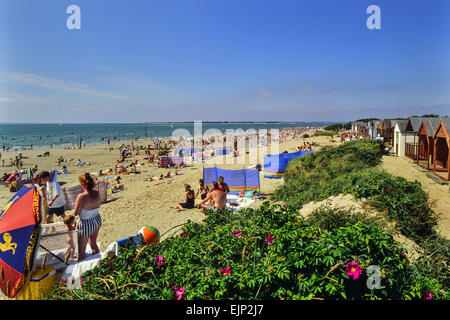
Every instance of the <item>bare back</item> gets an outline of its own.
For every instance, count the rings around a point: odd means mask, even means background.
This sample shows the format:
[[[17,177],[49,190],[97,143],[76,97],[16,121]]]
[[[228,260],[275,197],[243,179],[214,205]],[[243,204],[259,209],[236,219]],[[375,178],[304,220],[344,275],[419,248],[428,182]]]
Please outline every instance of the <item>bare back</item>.
[[[91,191],[86,191],[78,195],[76,201],[74,213],[75,215],[79,215],[81,210],[81,209],[90,210],[96,208],[100,206],[100,197],[99,192],[94,190],[89,190]]]
[[[225,208],[226,206],[226,193],[222,192],[224,191],[219,190],[215,189],[217,190],[212,190],[209,195],[213,199],[214,203],[214,206],[217,208]]]

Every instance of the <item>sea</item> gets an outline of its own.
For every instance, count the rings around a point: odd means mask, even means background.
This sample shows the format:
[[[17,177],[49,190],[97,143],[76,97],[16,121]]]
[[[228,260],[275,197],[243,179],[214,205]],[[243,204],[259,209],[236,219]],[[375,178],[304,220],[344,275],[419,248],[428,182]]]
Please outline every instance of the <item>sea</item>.
[[[173,131],[177,129],[187,129],[193,136],[194,130],[194,122],[185,122],[181,123],[91,123],[87,124],[73,123],[35,124],[26,124],[0,123],[0,151],[3,150],[3,146],[9,147],[9,151],[18,151],[30,148],[31,143],[33,148],[53,148],[77,145],[81,139],[82,143],[87,145],[91,144],[106,143],[108,138],[113,142],[121,141],[125,142],[140,139],[167,137],[172,136]],[[326,126],[332,122],[220,122],[202,122],[202,132],[204,132],[209,129],[218,129],[224,132],[228,129],[241,129],[245,131],[249,129],[278,129],[290,127],[307,127]]]

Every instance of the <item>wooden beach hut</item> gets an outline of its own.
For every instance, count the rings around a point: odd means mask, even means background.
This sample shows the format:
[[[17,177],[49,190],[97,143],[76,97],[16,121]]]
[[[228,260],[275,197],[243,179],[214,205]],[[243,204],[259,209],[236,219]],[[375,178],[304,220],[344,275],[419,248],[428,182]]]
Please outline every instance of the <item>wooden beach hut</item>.
[[[383,137],[384,141],[390,145],[392,145],[394,141],[394,129],[395,125],[398,120],[396,119],[384,119],[381,123],[381,136]]]
[[[418,146],[417,138],[417,134],[423,118],[416,117],[412,117],[408,119],[407,124],[405,130],[405,156],[411,159],[416,160],[417,158],[417,144]]]
[[[438,128],[437,128],[433,138],[433,160],[434,158],[433,166],[433,170],[436,175],[448,181],[450,180],[450,169],[449,171],[450,155],[449,151],[450,145],[450,118],[445,118],[440,121]]]
[[[418,136],[418,142],[417,155],[416,159],[419,165],[429,170],[431,165],[433,164],[434,145],[433,141],[434,135],[440,122],[441,118],[423,118],[417,134]]]
[[[396,154],[396,155],[400,157],[404,157],[405,155],[405,146],[406,132],[405,134],[406,126],[409,120],[397,120],[394,129],[394,137],[393,148],[392,152]]]

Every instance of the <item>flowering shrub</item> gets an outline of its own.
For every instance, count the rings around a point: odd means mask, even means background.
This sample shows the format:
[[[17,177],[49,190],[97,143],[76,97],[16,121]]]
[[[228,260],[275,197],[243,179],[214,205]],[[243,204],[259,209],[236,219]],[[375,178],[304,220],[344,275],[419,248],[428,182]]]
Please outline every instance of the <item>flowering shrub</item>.
[[[191,222],[184,226],[185,237],[175,236],[155,245],[120,249],[120,258],[103,260],[100,266],[84,274],[85,281],[81,289],[69,291],[65,285],[58,286],[48,299],[165,299],[169,300],[212,299],[312,299],[320,298],[331,299],[426,299],[431,296],[435,299],[445,299],[447,289],[434,280],[411,271],[411,265],[401,252],[406,251],[393,240],[392,236],[376,227],[359,222],[326,230],[298,217],[295,208],[266,203],[256,210],[244,209],[234,214],[230,212],[207,212],[206,223],[199,224]],[[367,285],[368,275],[365,271],[370,265],[377,265],[380,269],[381,289],[369,289]],[[241,237],[235,236],[234,231],[241,231]]]

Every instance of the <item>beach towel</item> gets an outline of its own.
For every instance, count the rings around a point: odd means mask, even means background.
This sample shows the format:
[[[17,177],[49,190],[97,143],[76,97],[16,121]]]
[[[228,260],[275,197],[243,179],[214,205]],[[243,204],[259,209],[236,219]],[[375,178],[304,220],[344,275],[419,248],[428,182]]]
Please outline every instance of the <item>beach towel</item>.
[[[161,166],[164,167],[170,166],[183,164],[185,163],[184,158],[185,157],[177,156],[173,156],[169,157],[162,157],[160,158],[161,162]]]
[[[62,188],[66,202],[65,205],[65,210],[70,210],[74,209],[77,196],[83,192],[83,191],[80,185],[79,185],[67,188]],[[100,195],[100,199],[101,203],[108,201],[111,196],[111,194],[107,192],[107,186],[106,188],[107,183],[103,179],[102,181],[98,181],[94,189],[94,190],[98,191]]]
[[[209,168],[203,168],[203,178],[205,185],[211,186],[212,181],[217,181],[219,176],[224,176],[224,182],[228,184],[230,191],[229,195],[239,195],[239,191],[243,191],[260,192],[260,183],[259,174],[258,170],[252,169],[248,169],[232,170],[219,168],[215,167]]]

